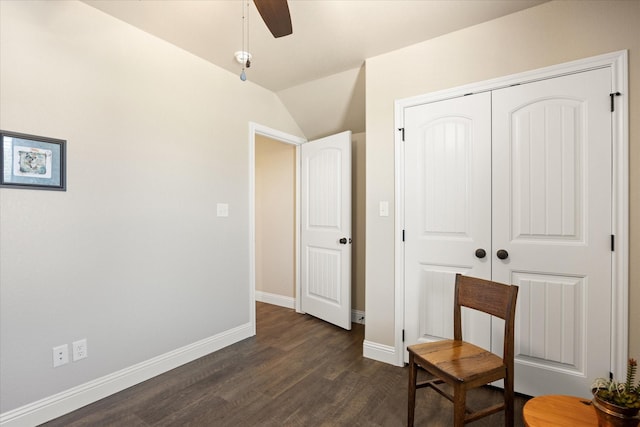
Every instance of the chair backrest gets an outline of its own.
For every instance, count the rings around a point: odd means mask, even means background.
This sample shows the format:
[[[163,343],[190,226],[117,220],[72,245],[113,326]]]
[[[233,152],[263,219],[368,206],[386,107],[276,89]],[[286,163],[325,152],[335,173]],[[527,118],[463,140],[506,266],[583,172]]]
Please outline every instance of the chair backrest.
[[[462,341],[461,312],[461,307],[468,307],[500,318],[505,320],[503,359],[513,358],[515,312],[518,286],[514,285],[508,285],[468,276],[457,274],[455,284],[454,313],[454,339]]]

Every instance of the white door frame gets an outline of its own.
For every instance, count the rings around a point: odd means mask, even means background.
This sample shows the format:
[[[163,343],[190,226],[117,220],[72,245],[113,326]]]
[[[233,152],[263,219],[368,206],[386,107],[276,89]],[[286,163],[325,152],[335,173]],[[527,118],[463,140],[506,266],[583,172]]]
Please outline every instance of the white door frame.
[[[299,259],[300,247],[300,146],[308,141],[306,139],[285,133],[254,122],[249,122],[249,286],[250,322],[254,336],[256,334],[255,291],[256,257],[256,248],[255,207],[255,153],[256,135],[261,135],[283,143],[294,145],[296,149],[295,196],[296,194],[295,215],[295,252],[296,256],[295,265],[295,287],[296,291],[295,306],[296,312],[301,312],[300,301],[301,288]]]
[[[461,96],[471,93],[477,93],[599,68],[610,67],[612,71],[612,92],[618,92],[622,95],[614,98],[616,112],[612,117],[612,232],[615,236],[615,250],[612,254],[612,269],[611,370],[618,380],[623,380],[627,362],[628,350],[629,239],[629,178],[628,55],[628,51],[624,50],[534,70],[395,101],[395,124],[397,129],[404,129],[404,109],[414,106]],[[402,339],[404,324],[404,247],[402,239],[404,227],[404,153],[401,132],[396,132],[395,141],[395,277],[395,340],[396,364],[402,367],[405,348]]]

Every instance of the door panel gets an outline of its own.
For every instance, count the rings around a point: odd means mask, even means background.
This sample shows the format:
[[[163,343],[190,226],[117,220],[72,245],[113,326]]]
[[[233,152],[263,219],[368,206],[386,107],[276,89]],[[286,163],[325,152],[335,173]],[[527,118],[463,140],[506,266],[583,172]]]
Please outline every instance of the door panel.
[[[453,337],[453,297],[455,274],[460,273],[485,278],[491,278],[490,262],[491,234],[489,225],[491,219],[490,94],[485,93],[410,108],[406,110],[404,155],[405,163],[405,317],[405,337],[408,344],[431,341]],[[490,317],[465,311],[463,315],[465,338],[488,349],[490,345]],[[478,258],[473,255],[480,247],[487,252],[486,258]]]
[[[609,110],[610,69],[601,69],[493,91],[493,280],[521,285],[518,301],[516,332],[516,365],[515,386],[517,391],[531,395],[553,393],[588,396],[591,380],[609,372],[610,309],[611,299],[611,114]],[[510,256],[502,261],[494,255],[498,249],[505,249]]]
[[[519,297],[523,302],[519,305],[518,328],[518,337],[515,353],[519,355],[539,359],[544,359],[550,363],[561,364],[567,366],[583,366],[581,349],[587,341],[584,335],[586,331],[582,326],[585,322],[584,278],[561,278],[547,275],[524,273],[516,273],[514,277],[519,286]]]
[[[351,132],[345,132],[340,134],[309,142],[301,146],[302,164],[301,183],[302,187],[301,198],[301,240],[302,250],[301,269],[302,285],[301,310],[346,329],[351,329],[351,136]],[[341,243],[341,239],[345,239],[347,243]]]
[[[511,141],[513,154],[511,159],[513,192],[512,208],[513,212],[513,238],[517,240],[539,239],[561,241],[581,240],[583,236],[580,219],[583,215],[582,196],[585,183],[580,171],[584,170],[583,158],[575,155],[584,152],[584,141],[579,132],[581,117],[584,113],[579,102],[575,100],[543,99],[532,103],[511,113],[512,137]],[[501,94],[497,92],[496,97],[500,99]]]

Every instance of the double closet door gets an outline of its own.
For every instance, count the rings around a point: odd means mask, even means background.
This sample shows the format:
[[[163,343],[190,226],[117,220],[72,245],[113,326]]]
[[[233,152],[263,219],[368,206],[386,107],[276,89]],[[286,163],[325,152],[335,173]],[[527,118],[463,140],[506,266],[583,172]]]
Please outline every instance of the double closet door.
[[[456,272],[520,286],[516,316],[515,391],[529,395],[552,394],[587,395],[592,378],[606,375],[610,368],[611,302],[612,156],[611,116],[609,105],[611,70],[604,68],[412,107],[405,110],[404,176],[405,250],[405,345],[453,337],[453,292]],[[463,311],[463,338],[501,355],[502,321],[494,318]]]

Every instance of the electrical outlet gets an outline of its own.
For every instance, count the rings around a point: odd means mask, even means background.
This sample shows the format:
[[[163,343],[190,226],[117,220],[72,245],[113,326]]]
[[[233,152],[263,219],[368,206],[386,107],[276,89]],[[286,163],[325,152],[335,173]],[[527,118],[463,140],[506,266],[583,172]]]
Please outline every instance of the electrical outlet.
[[[220,217],[228,217],[229,215],[229,205],[225,203],[217,203],[216,208],[217,206],[217,216]]]
[[[72,343],[73,355],[73,360],[74,362],[87,357],[88,356],[87,347],[87,340],[85,339],[80,339],[82,340],[75,341]]]
[[[58,367],[62,365],[67,364],[69,361],[68,345],[64,344],[53,348],[52,350],[53,356],[53,367]]]

